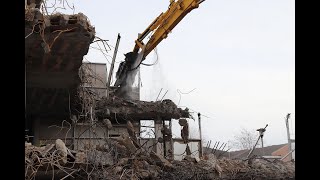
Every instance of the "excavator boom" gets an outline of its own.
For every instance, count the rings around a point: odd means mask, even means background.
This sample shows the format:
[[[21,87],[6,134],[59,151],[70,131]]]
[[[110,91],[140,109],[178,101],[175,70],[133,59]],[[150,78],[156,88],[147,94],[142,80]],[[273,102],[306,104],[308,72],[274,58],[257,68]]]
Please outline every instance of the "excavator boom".
[[[146,57],[162,40],[166,38],[171,31],[189,12],[196,8],[198,8],[201,3],[206,0],[170,0],[170,4],[168,10],[165,12],[160,14],[140,35],[139,33],[137,40],[135,40],[135,45],[133,51],[125,54],[126,58],[119,66],[118,70],[116,74],[116,81],[114,85],[116,87],[120,86],[120,92],[122,88],[127,90],[132,84],[132,76],[135,76],[135,73],[129,73],[138,68],[140,64]],[[143,42],[150,33],[153,33],[146,43]]]
[[[168,35],[175,26],[192,10],[199,7],[199,4],[203,2],[205,0],[180,0],[176,1],[172,0],[168,9],[166,12],[160,14],[146,29],[143,33],[139,35],[137,40],[135,42],[135,46],[133,50],[133,52],[138,53],[140,49],[144,49],[143,57],[143,61],[149,53],[164,39],[167,38]],[[149,40],[145,45],[142,41],[152,32],[154,32]]]

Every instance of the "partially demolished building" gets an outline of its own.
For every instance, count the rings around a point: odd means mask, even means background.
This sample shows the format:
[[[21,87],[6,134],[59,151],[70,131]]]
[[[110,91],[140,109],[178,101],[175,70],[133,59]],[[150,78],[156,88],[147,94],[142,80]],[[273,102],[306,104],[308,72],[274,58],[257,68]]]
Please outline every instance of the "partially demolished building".
[[[25,121],[26,133],[25,156],[25,179],[41,179],[47,177],[54,179],[193,179],[217,179],[230,176],[230,170],[224,170],[224,166],[216,158],[209,155],[206,160],[202,158],[201,145],[199,142],[198,157],[194,158],[188,146],[188,123],[185,119],[190,117],[188,110],[179,108],[169,99],[153,102],[140,101],[138,89],[131,100],[116,96],[112,87],[108,89],[106,85],[106,65],[95,63],[83,63],[83,56],[87,54],[91,43],[95,42],[95,29],[90,23],[85,15],[81,13],[70,15],[61,14],[45,15],[40,11],[40,1],[28,1],[25,10],[25,52],[26,86],[26,117]],[[174,140],[172,136],[172,120],[178,120],[181,127],[181,138],[175,140],[186,145],[186,161],[174,161]],[[152,138],[141,137],[142,120],[149,120],[154,121]],[[294,178],[294,170],[291,165],[281,164],[282,171],[278,177],[290,179]],[[246,179],[245,173],[252,177],[257,174],[250,174],[250,165],[244,163],[237,169],[241,169],[238,173]],[[231,177],[236,177],[237,173]]]
[[[52,143],[52,137],[54,134],[56,139],[65,137],[67,145],[75,144],[76,138],[78,134],[82,133],[80,129],[91,125],[86,120],[94,121],[103,120],[108,118],[111,122],[120,125],[108,132],[108,135],[114,137],[119,136],[124,131],[120,126],[126,126],[127,120],[131,120],[137,129],[136,132],[140,132],[139,123],[140,120],[151,120],[155,119],[160,120],[164,119],[169,120],[173,118],[187,117],[189,113],[177,108],[170,100],[155,103],[136,101],[137,102],[127,101],[111,94],[109,99],[102,99],[106,93],[106,73],[104,64],[82,63],[83,56],[87,54],[90,44],[94,41],[95,31],[88,21],[85,15],[81,14],[70,15],[58,14],[48,16],[42,15],[36,5],[32,3],[26,9],[26,23],[25,30],[26,38],[25,42],[26,82],[26,127],[35,145],[42,145],[48,143]],[[58,131],[61,125],[73,127],[67,132],[65,127]],[[137,101],[140,95],[136,95]],[[83,134],[84,138],[90,138]],[[104,138],[104,136],[100,136],[97,138]],[[162,127],[162,120],[160,123]]]

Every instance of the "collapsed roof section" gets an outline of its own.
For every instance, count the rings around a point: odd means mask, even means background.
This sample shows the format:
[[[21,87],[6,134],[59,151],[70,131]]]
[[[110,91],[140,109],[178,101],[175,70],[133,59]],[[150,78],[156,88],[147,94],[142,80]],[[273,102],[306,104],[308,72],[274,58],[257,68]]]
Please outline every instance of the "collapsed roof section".
[[[50,112],[54,114],[59,113],[69,113],[69,104],[74,101],[76,90],[80,83],[80,79],[78,73],[79,68],[82,64],[83,56],[87,54],[90,46],[95,36],[95,29],[92,27],[84,14],[80,13],[73,15],[58,14],[50,15],[43,15],[33,3],[25,8],[25,53],[27,97],[27,112],[33,114],[40,114]],[[55,109],[55,111],[50,111],[50,109]]]
[[[97,103],[96,108],[96,116],[100,119],[107,118],[113,121],[118,120],[116,121],[127,120],[155,120],[159,119],[166,120],[184,118],[189,118],[190,116],[189,112],[187,108],[184,110],[176,106],[171,100],[167,99],[160,101],[152,102],[133,100],[127,100],[120,98],[116,96],[112,96],[114,97],[108,99],[104,98]]]

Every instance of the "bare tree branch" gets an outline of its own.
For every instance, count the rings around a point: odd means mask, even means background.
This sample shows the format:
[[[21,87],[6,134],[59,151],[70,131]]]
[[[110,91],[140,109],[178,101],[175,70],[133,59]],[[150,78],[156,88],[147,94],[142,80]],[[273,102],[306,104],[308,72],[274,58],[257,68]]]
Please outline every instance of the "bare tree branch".
[[[242,150],[247,149],[251,149],[253,147],[257,140],[258,136],[255,130],[250,130],[243,128],[242,128],[240,132],[234,136],[234,140],[232,142],[231,140],[231,145],[235,148]],[[261,142],[258,142],[258,146],[259,144]]]

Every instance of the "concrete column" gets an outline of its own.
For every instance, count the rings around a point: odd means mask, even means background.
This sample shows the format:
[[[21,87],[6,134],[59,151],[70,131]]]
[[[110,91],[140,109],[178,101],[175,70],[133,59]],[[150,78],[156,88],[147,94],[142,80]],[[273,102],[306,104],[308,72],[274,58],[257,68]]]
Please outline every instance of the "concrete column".
[[[156,118],[158,119],[154,120],[155,130],[155,142],[157,142],[159,137],[162,137],[163,136],[161,132],[161,129],[163,125],[162,126],[162,122],[161,118]],[[160,155],[163,155],[163,145],[160,143],[159,142],[156,146],[156,153]]]
[[[169,143],[170,143],[170,147],[169,145],[171,153],[168,154],[172,156],[168,158],[171,158],[171,160],[174,160],[174,148],[173,139],[172,137]],[[169,128],[172,135],[172,119],[170,119],[169,124]]]

